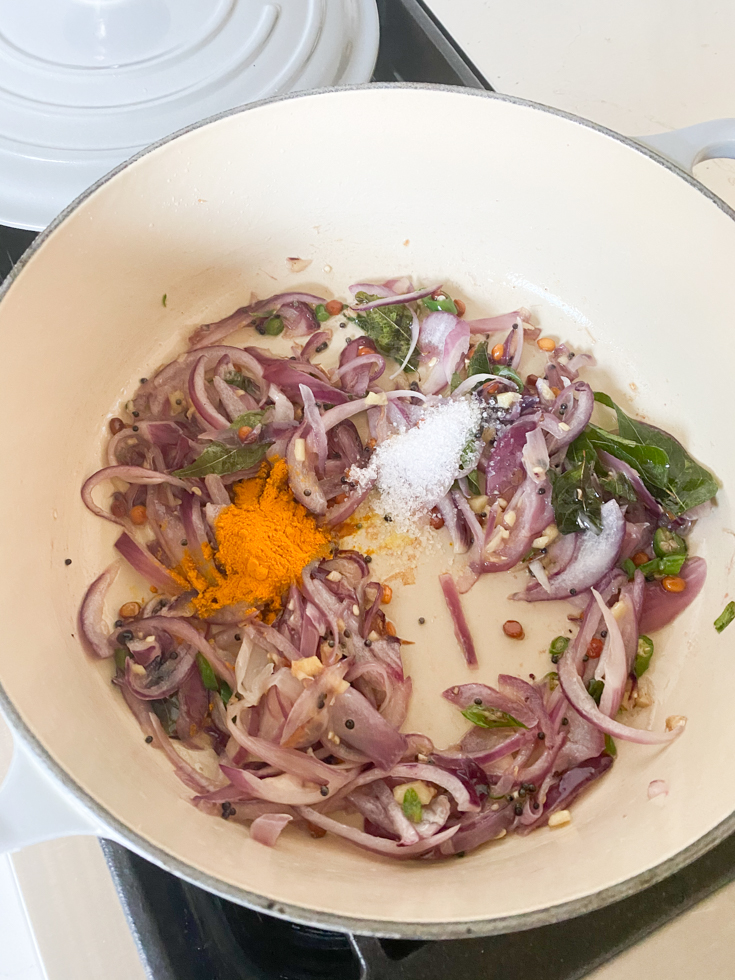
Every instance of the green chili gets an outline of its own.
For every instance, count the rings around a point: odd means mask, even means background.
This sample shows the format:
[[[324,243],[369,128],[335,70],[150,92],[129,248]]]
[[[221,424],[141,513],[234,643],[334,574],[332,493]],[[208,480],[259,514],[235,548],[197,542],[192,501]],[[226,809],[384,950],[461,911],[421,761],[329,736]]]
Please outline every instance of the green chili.
[[[637,653],[634,665],[634,670],[636,677],[641,677],[649,667],[654,650],[654,645],[651,639],[645,635],[641,635],[638,640]]]
[[[604,689],[604,682],[593,678],[593,679],[589,681],[587,690],[598,706]]]
[[[284,326],[283,319],[279,316],[270,316],[265,322],[263,326],[263,330],[266,335],[273,336],[278,336],[283,332]]]
[[[687,543],[677,534],[665,528],[658,528],[654,534],[653,543],[654,552],[658,558],[665,558],[672,555],[687,555]]]
[[[206,689],[212,691],[220,691],[219,682],[213,669],[205,657],[199,652],[196,653],[196,659],[203,684]]]
[[[735,601],[730,601],[725,607],[723,611],[714,623],[715,628],[719,634],[735,619]]]

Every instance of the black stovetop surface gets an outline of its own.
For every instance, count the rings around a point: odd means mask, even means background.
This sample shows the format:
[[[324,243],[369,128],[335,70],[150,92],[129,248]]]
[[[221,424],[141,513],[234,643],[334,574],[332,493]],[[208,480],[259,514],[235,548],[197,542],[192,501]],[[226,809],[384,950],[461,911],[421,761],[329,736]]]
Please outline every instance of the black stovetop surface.
[[[225,901],[169,874],[115,843],[101,843],[150,980],[467,980],[473,978],[500,980],[578,980],[735,878],[735,837],[728,839],[684,870],[628,899],[577,918],[518,933],[485,938],[432,942],[381,940],[355,935],[343,935],[279,920]],[[492,89],[487,81],[419,0],[377,0],[381,19],[381,44],[373,81],[421,81]],[[34,232],[0,226],[0,280],[36,236]]]

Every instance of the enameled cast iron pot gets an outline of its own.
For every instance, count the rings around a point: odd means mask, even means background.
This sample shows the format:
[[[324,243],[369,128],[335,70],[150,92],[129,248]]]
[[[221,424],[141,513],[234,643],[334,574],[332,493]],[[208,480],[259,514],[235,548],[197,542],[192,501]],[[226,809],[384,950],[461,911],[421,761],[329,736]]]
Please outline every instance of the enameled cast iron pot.
[[[735,483],[732,394],[735,359],[731,322],[735,301],[735,215],[684,171],[700,155],[731,155],[732,121],[659,138],[659,148],[683,168],[648,148],[569,115],[506,97],[431,86],[374,86],[307,94],[233,111],[189,129],[145,151],[84,194],[42,234],[6,282],[0,303],[0,416],[3,420],[0,567],[0,702],[16,736],[16,757],[0,797],[0,845],[7,849],[52,836],[84,832],[112,837],[174,873],[237,902],[308,923],[381,935],[440,938],[527,928],[599,907],[643,887],[695,858],[735,829],[731,742],[735,631],[718,636],[711,625],[731,590],[735,544],[729,490]],[[723,482],[718,505],[694,530],[694,549],[709,561],[706,590],[678,621],[659,636],[651,677],[656,701],[639,723],[660,729],[671,713],[689,717],[685,734],[666,749],[620,744],[617,765],[574,806],[572,825],[486,846],[462,860],[392,863],[328,837],[318,841],[289,827],[273,850],[251,841],[243,827],[197,812],[162,754],[150,749],[110,681],[110,663],[89,662],[77,639],[76,614],[85,587],[110,562],[115,531],[84,510],[78,488],[101,463],[107,421],[137,382],[182,349],[190,326],[218,319],[250,299],[299,286],[345,295],[348,283],[405,275],[423,283],[442,282],[478,316],[529,306],[546,332],[594,353],[599,365],[591,377],[627,407],[674,432]],[[399,633],[421,641],[405,655],[417,688],[408,729],[428,731],[439,745],[462,730],[439,691],[467,679],[433,575],[425,572],[395,600]],[[498,641],[514,582],[487,575],[471,593],[469,616],[481,653],[481,676],[493,684],[498,671],[547,671],[546,645],[567,610],[527,611],[529,640],[523,645]],[[646,788],[653,779],[664,779],[671,790],[661,806],[649,801]],[[418,609],[433,616],[431,629],[414,636]],[[287,256],[313,259],[307,271],[293,275]]]

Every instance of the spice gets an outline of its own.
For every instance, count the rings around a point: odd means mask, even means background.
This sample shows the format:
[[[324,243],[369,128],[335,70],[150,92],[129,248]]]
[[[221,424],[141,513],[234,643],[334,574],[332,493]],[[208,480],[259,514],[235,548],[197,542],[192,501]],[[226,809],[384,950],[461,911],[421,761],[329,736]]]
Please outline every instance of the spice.
[[[214,524],[218,547],[214,571],[216,584],[211,585],[203,578],[190,554],[186,551],[182,566],[189,581],[200,593],[193,601],[199,615],[207,616],[226,606],[242,603],[250,607],[280,609],[282,596],[311,560],[329,555],[330,537],[328,532],[318,527],[315,517],[294,499],[288,484],[288,465],[283,459],[276,459],[271,466],[264,462],[258,477],[234,485],[234,504],[223,509]],[[201,551],[209,550],[205,543]]]
[[[506,636],[513,639],[524,639],[524,631],[522,626],[518,621],[508,620],[503,623],[503,631]]]
[[[395,522],[399,531],[412,531],[421,517],[430,518],[430,512],[447,493],[456,479],[474,469],[480,448],[474,434],[481,422],[482,411],[478,401],[467,399],[424,407],[417,425],[390,436],[377,446],[366,466],[352,469],[348,477],[364,491],[376,484],[380,495],[379,512],[385,513],[385,519]]]

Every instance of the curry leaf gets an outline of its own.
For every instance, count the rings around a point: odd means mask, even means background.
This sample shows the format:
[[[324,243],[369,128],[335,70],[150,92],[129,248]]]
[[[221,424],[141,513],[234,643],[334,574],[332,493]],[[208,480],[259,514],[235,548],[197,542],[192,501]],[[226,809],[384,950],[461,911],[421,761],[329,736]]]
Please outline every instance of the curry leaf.
[[[597,392],[594,399],[613,410],[616,414],[619,433],[617,437],[604,433],[618,443],[622,441],[628,445],[619,447],[639,462],[624,459],[636,468],[653,496],[673,515],[679,515],[716,496],[718,485],[713,475],[694,460],[674,437],[660,429],[629,417],[606,394]],[[661,466],[654,460],[655,454],[667,457]],[[611,454],[623,459],[620,452],[610,449]]]
[[[488,355],[488,346],[487,341],[481,341],[476,345],[468,362],[467,369],[467,377],[480,374],[492,374],[490,362]]]
[[[391,357],[399,363],[403,363],[411,344],[413,317],[407,306],[401,304],[381,307],[357,313],[355,320],[361,330],[374,340],[379,353],[386,357]],[[419,349],[414,348],[405,370],[415,371],[418,369],[420,354]],[[378,298],[359,291],[355,297],[358,303],[366,303]]]
[[[480,705],[472,705],[460,712],[466,719],[478,727],[490,729],[512,727],[527,729],[527,726],[509,714],[498,709]]]
[[[259,463],[264,457],[269,444],[255,444],[240,446],[233,449],[219,442],[213,442],[204,450],[195,462],[184,468],[174,471],[173,475],[180,478],[197,478],[212,474],[225,475],[242,470],[247,470]]]
[[[413,787],[409,787],[405,792],[402,804],[403,813],[412,823],[419,823],[423,815],[423,809],[417,793]]]
[[[550,470],[549,477],[552,483],[552,504],[555,516],[555,522],[562,535],[593,529],[598,534],[602,529],[601,509],[602,499],[598,485],[594,477],[595,454],[591,457],[583,451],[581,463],[559,475]]]
[[[260,424],[265,413],[259,410],[252,410],[244,413],[238,416],[230,425],[229,429],[236,431],[243,427],[248,427],[253,429]]]
[[[497,376],[509,379],[511,381],[516,385],[518,392],[522,392],[525,384],[515,370],[508,366],[502,365],[492,365],[490,368],[490,372]]]
[[[238,371],[232,371],[225,379],[227,383],[244,391],[247,393],[257,397],[259,394],[259,389],[257,383],[252,379]]]

